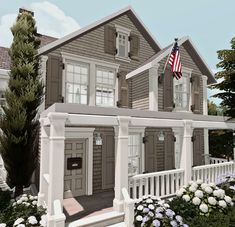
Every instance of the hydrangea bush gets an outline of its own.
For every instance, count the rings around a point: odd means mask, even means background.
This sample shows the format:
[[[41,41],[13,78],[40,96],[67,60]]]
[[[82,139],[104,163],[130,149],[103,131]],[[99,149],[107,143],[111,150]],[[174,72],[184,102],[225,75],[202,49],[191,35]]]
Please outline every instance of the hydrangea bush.
[[[204,183],[200,180],[199,180],[195,182],[191,181],[187,186],[182,188],[176,192],[176,196],[182,198],[184,201],[189,202],[195,205],[199,209],[200,215],[204,215],[208,216],[211,212],[217,210],[223,212],[227,212],[228,208],[233,207],[234,204],[231,197],[226,195],[224,190],[220,188],[213,183],[210,184]]]
[[[41,206],[37,206],[37,196],[27,195],[28,194],[24,194],[20,197],[8,207],[0,217],[0,227],[13,227],[28,227],[33,226],[42,227],[46,226],[46,209]]]
[[[146,196],[141,199],[135,204],[135,226],[137,227],[141,226],[142,227],[166,227],[170,226],[175,227],[187,227],[188,225],[183,223],[183,218],[179,215],[178,215],[172,210],[171,210],[169,205],[163,201],[160,200],[153,196]]]

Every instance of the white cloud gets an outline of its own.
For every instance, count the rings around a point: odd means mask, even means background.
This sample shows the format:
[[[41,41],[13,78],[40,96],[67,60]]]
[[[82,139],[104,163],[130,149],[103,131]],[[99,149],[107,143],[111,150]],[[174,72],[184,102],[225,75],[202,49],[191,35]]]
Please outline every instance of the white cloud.
[[[72,32],[79,29],[80,25],[71,17],[66,15],[59,7],[47,1],[41,2],[35,2],[30,5],[29,9],[35,12],[34,13],[37,24],[38,32],[43,34],[59,38]],[[6,14],[0,18],[0,46],[4,46],[9,47],[12,41],[12,37],[11,33],[10,28],[13,24],[18,14]]]

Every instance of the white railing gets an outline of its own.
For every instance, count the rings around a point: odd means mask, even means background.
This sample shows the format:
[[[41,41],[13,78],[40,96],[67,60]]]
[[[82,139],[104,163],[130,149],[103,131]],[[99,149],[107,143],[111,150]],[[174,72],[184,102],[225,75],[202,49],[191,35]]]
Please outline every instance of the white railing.
[[[62,208],[60,200],[55,200],[53,203],[54,214],[53,216],[49,216],[48,219],[48,227],[65,227],[65,220],[66,218],[62,210]]]
[[[219,158],[211,157],[209,158],[210,164],[215,164],[227,162],[227,159]]]
[[[220,163],[216,164],[212,164],[200,166],[193,167],[192,172],[192,176],[193,180],[197,180],[200,179],[207,183],[215,183],[220,176],[224,175],[228,175],[234,173],[235,168],[234,167],[234,162],[232,161],[228,162]]]
[[[122,192],[124,199],[124,212],[125,216],[124,218],[125,224],[127,227],[131,227],[134,226],[134,210],[135,202],[134,200],[130,198],[129,194],[126,188],[124,188],[123,187]]]
[[[183,186],[184,184],[184,170],[182,169],[175,169],[177,170],[173,170],[157,172],[152,173],[135,175],[129,179],[129,193],[131,196],[131,198],[136,199],[140,198],[145,195],[149,195],[156,196],[161,198],[171,196],[175,194],[177,190]]]

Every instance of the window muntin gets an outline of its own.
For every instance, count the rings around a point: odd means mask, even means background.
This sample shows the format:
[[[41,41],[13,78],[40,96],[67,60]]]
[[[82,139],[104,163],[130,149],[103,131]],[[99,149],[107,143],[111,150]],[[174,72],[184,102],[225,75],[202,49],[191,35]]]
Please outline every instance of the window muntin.
[[[87,104],[88,94],[88,73],[89,69],[88,65],[84,64],[76,63],[68,63],[66,69],[66,77],[65,81],[66,95],[66,102],[69,103]]]
[[[128,176],[133,176],[140,173],[140,169],[141,151],[141,147],[140,134],[130,134],[128,138]]]
[[[98,67],[96,70],[96,105],[103,106],[114,106],[114,102],[115,84],[115,72],[114,70]]]
[[[118,51],[117,56],[120,57],[127,58],[128,56],[128,34],[122,33],[123,32],[118,32],[118,48],[117,46]]]
[[[178,80],[174,78],[174,97],[175,109],[178,110],[183,110],[188,111],[189,109],[190,88],[190,78],[189,74],[185,73],[183,73],[182,77]]]

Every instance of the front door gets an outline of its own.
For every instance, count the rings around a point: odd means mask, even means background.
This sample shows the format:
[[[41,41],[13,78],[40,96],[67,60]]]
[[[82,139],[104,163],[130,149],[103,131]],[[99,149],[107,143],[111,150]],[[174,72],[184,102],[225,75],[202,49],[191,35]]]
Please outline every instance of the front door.
[[[70,140],[65,140],[65,160],[64,169],[65,167],[64,174],[64,191],[67,193],[72,193],[72,196],[76,197],[77,196],[85,195],[86,189],[86,139],[68,139]]]

